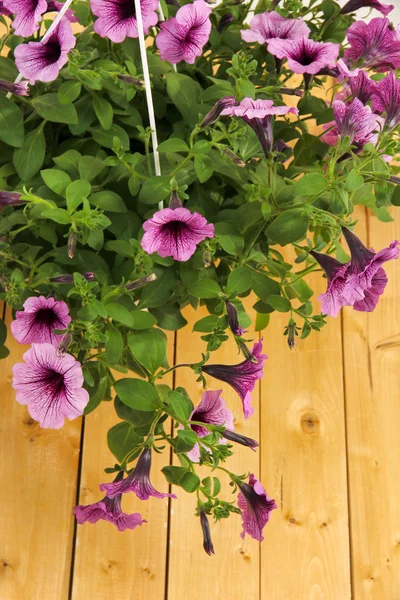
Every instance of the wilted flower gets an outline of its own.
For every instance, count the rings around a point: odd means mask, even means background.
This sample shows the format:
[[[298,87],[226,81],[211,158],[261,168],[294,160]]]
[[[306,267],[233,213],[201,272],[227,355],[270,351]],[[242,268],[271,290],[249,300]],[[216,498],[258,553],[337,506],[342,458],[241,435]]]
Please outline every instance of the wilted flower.
[[[240,489],[238,496],[238,505],[242,512],[242,524],[243,530],[240,536],[244,539],[246,533],[258,541],[263,541],[263,529],[269,520],[271,511],[278,508],[275,501],[270,498],[261,484],[252,473],[250,474],[248,483],[243,483],[239,485]]]
[[[241,159],[233,152],[228,148],[225,147],[222,152],[236,165],[242,168],[246,167],[246,163]]]
[[[126,37],[134,38],[138,38],[138,32],[135,5],[134,0],[90,0],[90,4],[93,14],[98,17],[94,24],[94,29],[97,34],[104,38],[105,37],[116,43],[120,43],[124,41]],[[155,26],[159,20],[156,12],[158,5],[158,0],[140,0],[144,31],[147,34],[151,26]]]
[[[294,73],[301,74],[315,75],[325,67],[332,67],[335,63],[338,57],[340,45],[329,42],[316,42],[305,37],[301,37],[294,40],[286,40],[274,39],[269,42],[268,47],[269,52],[280,59],[287,58],[289,67]]]
[[[3,92],[9,93],[20,96],[29,96],[29,85],[27,81],[25,81],[18,83],[14,83],[2,80],[0,80],[0,91],[5,91]]]
[[[308,37],[310,30],[306,24],[301,18],[295,19],[291,19],[285,18],[276,12],[264,12],[253,17],[250,23],[250,29],[241,30],[242,39],[247,42],[257,42],[261,44],[269,44],[270,40],[277,39],[285,40],[289,39],[296,40],[304,36]]]
[[[69,259],[73,259],[75,255],[77,244],[77,236],[76,232],[73,231],[69,233],[69,234],[67,242],[67,252]]]
[[[61,275],[57,275],[50,278],[50,282],[55,283],[66,284],[70,284],[74,282],[74,279],[73,274],[59,274]],[[88,281],[91,282],[95,280],[95,276],[93,272],[88,272],[80,274]]]
[[[346,14],[354,12],[361,8],[367,7],[368,8],[373,8],[381,12],[385,17],[394,9],[393,5],[382,4],[379,0],[349,0],[340,11],[340,14]]]
[[[400,37],[396,31],[392,29],[389,19],[385,18],[374,18],[369,22],[357,21],[351,25],[347,32],[347,37],[350,47],[344,51],[344,57],[347,63],[351,62],[355,65],[360,62],[363,68],[367,68],[372,67],[380,71],[394,70],[400,67]]]
[[[181,60],[192,65],[195,61],[196,57],[201,56],[203,49],[209,38],[211,30],[211,22],[209,16],[213,10],[202,0],[196,0],[195,2],[182,6],[178,11],[175,16],[160,24],[160,31],[156,38],[156,43],[159,50],[161,59],[166,60],[173,64],[179,63]]]
[[[215,554],[213,545],[211,537],[209,522],[208,518],[205,512],[202,510],[200,513],[200,520],[203,533],[203,547],[206,553],[211,556]]]
[[[38,343],[40,344],[47,343],[58,346],[63,337],[63,334],[55,334],[54,329],[63,330],[67,328],[71,320],[68,305],[62,301],[58,301],[53,298],[41,297],[31,297],[26,300],[23,306],[25,310],[16,312],[16,318],[11,324],[11,331],[15,339],[22,344]]]
[[[15,59],[16,65],[22,76],[33,84],[37,81],[47,82],[54,81],[58,76],[60,70],[68,61],[68,53],[76,45],[76,40],[73,34],[70,22],[65,18],[63,18],[48,39],[44,42],[31,42],[17,46],[15,50]]]
[[[41,427],[58,429],[63,426],[65,418],[72,419],[82,415],[89,400],[89,394],[82,386],[84,381],[81,364],[70,354],[60,354],[52,344],[43,343],[34,345],[22,356],[26,363],[18,363],[13,366],[13,372],[14,376],[12,386],[17,391],[16,400],[21,404],[27,405],[30,416],[39,422]]]
[[[13,192],[3,191],[0,190],[0,209],[4,208],[8,206],[17,206],[23,204],[23,201],[21,201],[21,194],[17,192]]]
[[[23,37],[29,37],[33,35],[33,33],[39,29],[39,24],[42,18],[42,16],[47,10],[47,0],[3,0],[3,6],[16,16],[12,24],[16,35]]]
[[[125,83],[137,86],[138,87],[144,87],[145,83],[144,80],[131,76],[127,74],[118,74],[117,76],[119,80]]]
[[[217,27],[218,32],[221,33],[228,27],[228,25],[234,21],[234,16],[230,13],[229,13],[222,16]]]
[[[339,135],[343,137],[349,137],[350,143],[356,146],[358,151],[367,143],[376,143],[378,139],[378,133],[382,125],[382,118],[374,114],[369,106],[364,106],[357,97],[350,103],[345,103],[339,100],[333,102],[335,122],[324,125],[327,127],[334,126],[333,130],[329,133],[329,138],[326,134],[320,138],[327,143],[334,145]]]
[[[205,127],[210,125],[214,123],[218,118],[224,109],[228,108],[232,106],[237,106],[239,103],[234,97],[230,96],[225,96],[217,101],[212,109],[204,118],[200,126]]]
[[[187,261],[194,254],[197,245],[207,237],[211,238],[214,237],[214,226],[208,223],[204,217],[197,212],[192,213],[187,209],[183,207],[177,209],[165,208],[156,212],[151,219],[144,222],[143,227],[145,233],[141,241],[142,248],[149,254],[156,252],[162,257],[170,256],[179,261]]]
[[[374,85],[374,89],[372,95],[372,106],[374,111],[381,113],[386,113],[385,124],[389,129],[395,128],[400,122],[400,81],[396,79],[395,75],[392,71],[389,75]]]
[[[244,361],[236,365],[225,365],[221,364],[207,365],[202,366],[202,371],[215,378],[225,382],[232,386],[241,398],[243,406],[244,416],[246,419],[253,414],[254,410],[251,404],[251,391],[253,391],[257,380],[262,378],[263,374],[264,363],[267,358],[266,354],[262,354],[262,340],[255,343],[251,352],[252,360],[246,358]]]
[[[229,326],[232,332],[237,336],[241,336],[248,331],[240,327],[238,316],[238,312],[236,306],[226,299],[225,304],[227,313]]]
[[[130,492],[134,492],[140,500],[147,500],[150,496],[161,499],[167,497],[176,498],[176,494],[162,493],[157,491],[152,485],[149,478],[151,466],[151,452],[150,448],[145,448],[142,452],[134,469],[132,469],[126,478],[120,481],[115,481],[111,483],[100,484],[100,490],[106,492],[107,496],[111,499],[118,495]]]
[[[250,98],[244,98],[239,105],[231,106],[224,109],[221,113],[222,116],[234,116],[242,118],[255,132],[258,138],[266,156],[268,156],[273,146],[273,140],[272,117],[276,115],[284,115],[289,113],[298,114],[298,109],[293,107],[284,106],[275,106],[271,100],[254,100]]]
[[[126,284],[124,286],[126,290],[131,291],[138,289],[157,279],[157,275],[155,273],[151,273],[150,275],[140,278],[139,279],[132,282],[129,282]]]

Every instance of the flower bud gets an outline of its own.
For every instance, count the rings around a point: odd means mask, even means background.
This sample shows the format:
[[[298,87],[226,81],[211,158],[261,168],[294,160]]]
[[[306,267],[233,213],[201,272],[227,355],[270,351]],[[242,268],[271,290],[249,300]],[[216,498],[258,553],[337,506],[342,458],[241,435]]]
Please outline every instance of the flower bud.
[[[143,82],[145,81],[127,74],[118,74],[117,77],[119,80],[125,83],[133,85],[139,87],[144,87],[145,83]]]
[[[227,27],[234,19],[233,14],[229,13],[222,16],[218,25],[217,29],[219,33],[222,33]]]
[[[212,264],[212,258],[211,253],[209,250],[205,250],[203,254],[203,263],[205,268],[209,268]]]
[[[224,148],[224,150],[223,151],[226,156],[231,159],[233,163],[240,167],[246,167],[246,163],[238,157],[228,148]]]
[[[72,274],[61,274],[50,278],[50,282],[53,283],[69,284],[74,282],[74,278]],[[90,272],[87,272],[82,274],[82,275],[86,280],[90,282],[94,281],[95,277],[94,273]]]
[[[287,334],[288,336],[287,341],[288,345],[291,350],[295,349],[296,345],[295,338],[297,334],[296,325],[295,321],[290,320],[289,323],[287,330]]]
[[[67,250],[68,256],[71,260],[72,259],[74,258],[77,245],[77,236],[76,232],[73,231],[69,233],[67,244]]]
[[[240,434],[234,431],[228,429],[224,429],[226,430],[222,433],[222,437],[228,440],[245,446],[251,448],[254,452],[259,445],[259,444],[256,440]]]
[[[2,80],[0,80],[0,91],[4,91],[4,92],[19,96],[29,96],[29,92],[28,81],[23,81],[19,83],[14,83]]]
[[[17,192],[14,192],[0,191],[0,209],[5,207],[8,206],[17,206],[23,204],[23,201],[21,201],[21,194]]]
[[[210,112],[205,116],[200,126],[201,127],[206,127],[214,123],[218,118],[223,110],[231,106],[236,106],[239,104],[234,97],[230,96],[225,96],[216,102],[214,106]]]
[[[209,522],[208,518],[205,512],[202,510],[200,513],[200,520],[203,533],[203,547],[206,553],[210,556],[215,554],[213,545],[211,537]]]
[[[225,304],[227,313],[229,326],[234,335],[239,337],[248,331],[242,328],[241,328],[239,323],[238,316],[238,312],[236,306],[226,299]]]
[[[173,190],[171,194],[169,207],[172,209],[181,208],[182,206],[179,196],[176,190]]]
[[[128,283],[124,286],[126,290],[131,291],[135,290],[157,279],[157,275],[154,273],[151,274],[145,277],[143,277],[133,282]]]
[[[58,353],[60,354],[64,354],[67,350],[72,341],[72,336],[70,332],[67,332],[64,336],[58,348]]]
[[[304,94],[303,90],[295,88],[289,88],[283,87],[279,89],[280,94],[289,95],[293,96],[302,97]]]

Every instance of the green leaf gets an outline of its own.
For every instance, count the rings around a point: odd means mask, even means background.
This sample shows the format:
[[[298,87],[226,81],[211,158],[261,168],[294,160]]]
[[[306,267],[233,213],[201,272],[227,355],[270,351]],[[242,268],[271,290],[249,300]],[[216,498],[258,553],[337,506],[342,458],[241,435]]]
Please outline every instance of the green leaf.
[[[161,201],[165,199],[170,195],[171,191],[171,185],[169,176],[153,176],[144,182],[139,194],[139,201],[145,204],[151,205],[156,204]]]
[[[57,208],[49,208],[41,212],[41,218],[49,219],[54,221],[60,224],[66,225],[71,223],[71,217],[69,213],[65,209]]]
[[[132,426],[126,422],[121,422],[110,429],[107,434],[107,441],[109,449],[119,462],[122,462],[125,458],[135,447],[137,445],[141,443],[143,438],[137,434]]]
[[[239,295],[240,294],[245,292],[251,288],[252,280],[252,272],[248,268],[244,267],[239,267],[231,271],[228,278],[228,291],[232,292],[236,291]]]
[[[267,229],[267,235],[272,241],[282,245],[298,241],[306,235],[308,227],[308,217],[304,214],[302,209],[289,209],[278,216]]]
[[[59,156],[53,158],[54,163],[62,169],[70,172],[74,173],[78,171],[78,167],[81,155],[78,151],[74,150],[69,150]]]
[[[364,180],[362,176],[358,174],[356,170],[352,169],[348,175],[345,182],[345,187],[347,191],[353,191],[359,188],[364,184]]]
[[[150,309],[152,313],[157,320],[159,327],[165,330],[172,331],[176,331],[187,325],[187,320],[183,316],[181,312],[178,304],[167,304],[167,305],[157,308]]]
[[[89,129],[95,141],[102,146],[111,149],[114,147],[114,139],[115,137],[119,139],[123,147],[128,149],[130,145],[130,140],[128,135],[124,129],[118,125],[114,124],[106,131],[100,128],[91,128]]]
[[[193,326],[193,331],[205,333],[212,333],[213,329],[218,327],[220,320],[217,315],[209,315],[197,321]]]
[[[0,140],[11,146],[19,148],[24,144],[24,126],[23,117],[20,109],[14,102],[3,95],[0,95]]]
[[[57,194],[64,197],[67,186],[71,183],[71,179],[68,174],[62,171],[55,169],[47,169],[41,171],[41,176],[47,186],[48,187]]]
[[[298,195],[309,196],[321,193],[327,188],[327,182],[322,174],[314,173],[307,173],[291,187],[291,191],[294,196]]]
[[[69,184],[66,190],[66,199],[68,211],[71,213],[75,211],[78,206],[88,197],[91,191],[91,187],[88,181],[84,179],[79,179],[81,180],[76,180]]]
[[[123,213],[127,212],[126,206],[123,200],[119,195],[112,191],[108,190],[95,193],[89,199],[90,203],[97,207],[109,212]]]
[[[166,358],[166,337],[160,329],[147,329],[146,330],[134,332],[128,335],[128,345],[133,356],[139,363],[153,373],[162,365]]]
[[[78,81],[66,81],[58,88],[57,93],[59,102],[63,105],[69,104],[75,101],[79,96],[81,92],[82,84]]]
[[[78,124],[78,116],[74,104],[61,104],[56,93],[51,93],[36,97],[32,100],[31,105],[42,118],[53,122],[69,124]]]
[[[134,409],[140,411],[151,411],[160,407],[160,402],[156,389],[149,383],[140,379],[124,378],[114,383],[114,389],[121,402]]]
[[[270,314],[264,314],[258,313],[256,317],[255,326],[255,330],[256,332],[261,331],[267,327],[270,321]]]
[[[252,288],[257,296],[262,300],[265,301],[269,295],[280,295],[280,287],[278,283],[266,275],[265,274],[253,272],[252,275]]]
[[[91,181],[105,169],[104,161],[96,157],[90,156],[82,156],[79,161],[78,169],[81,179],[85,179]]]
[[[13,162],[18,175],[23,181],[27,181],[34,177],[43,165],[45,158],[46,146],[46,142],[42,127],[39,128],[27,135],[21,148],[14,151]]]
[[[108,130],[111,128],[113,120],[113,109],[111,104],[104,98],[95,93],[92,97],[93,101],[93,107],[97,117],[101,125],[104,130]]]
[[[132,315],[126,307],[121,304],[114,302],[105,304],[105,308],[109,317],[118,322],[128,327],[132,327],[133,321]]]
[[[108,378],[105,376],[99,379],[100,380],[96,389],[93,393],[90,393],[90,397],[89,401],[84,410],[84,415],[90,414],[94,410],[95,410],[100,403],[104,400],[107,391],[108,383]]]
[[[150,312],[138,310],[131,313],[132,319],[132,329],[141,330],[149,329],[150,328],[157,324],[157,320]]]
[[[7,358],[10,354],[10,350],[5,346],[3,345],[4,346],[0,347],[0,360]]]
[[[205,182],[212,176],[213,172],[213,164],[211,160],[208,156],[199,154],[195,156],[194,161],[194,166],[195,172],[201,184]]]
[[[223,222],[219,222],[215,224],[215,236],[223,249],[229,254],[236,256],[241,255],[243,251],[244,245],[244,241],[243,237],[236,228],[232,225],[228,223]]]
[[[206,299],[217,298],[221,292],[221,290],[217,282],[210,279],[204,280],[198,280],[192,283],[188,288],[188,294],[200,298]]]
[[[108,363],[115,364],[119,362],[122,356],[124,348],[124,341],[122,336],[120,332],[117,328],[110,324],[106,329],[106,338],[105,347],[107,355]]]
[[[189,398],[186,395],[175,390],[168,393],[168,406],[164,409],[169,415],[182,424],[186,424],[193,410],[193,404]]]
[[[191,430],[180,429],[177,433],[177,437],[176,441],[175,450],[176,453],[184,453],[188,452],[193,449],[197,442],[198,438],[195,432]]]
[[[269,295],[267,298],[267,302],[271,307],[280,312],[287,312],[291,310],[291,305],[290,301],[286,298],[281,296],[275,295]]]
[[[197,112],[196,107],[200,102],[200,97],[202,93],[202,87],[191,77],[178,73],[171,72],[166,75],[167,89],[168,95],[181,113],[190,124],[193,125],[197,122]]]
[[[193,473],[184,467],[172,466],[167,466],[162,469],[163,473],[170,484],[177,485],[183,488],[187,493],[193,493],[200,485],[200,478],[194,473]]]
[[[190,152],[189,148],[185,141],[179,138],[170,138],[159,145],[157,149],[159,153]]]
[[[146,285],[141,292],[140,307],[147,308],[158,308],[164,306],[170,298],[172,289],[173,289],[176,280],[170,276],[170,272],[166,271],[156,280]]]
[[[5,343],[7,338],[7,327],[5,324],[4,320],[0,319],[0,347],[4,346]]]
[[[126,405],[116,396],[114,402],[115,411],[119,418],[130,423],[134,428],[138,435],[143,436],[148,434],[155,416],[155,411],[150,411],[152,412],[134,410]]]

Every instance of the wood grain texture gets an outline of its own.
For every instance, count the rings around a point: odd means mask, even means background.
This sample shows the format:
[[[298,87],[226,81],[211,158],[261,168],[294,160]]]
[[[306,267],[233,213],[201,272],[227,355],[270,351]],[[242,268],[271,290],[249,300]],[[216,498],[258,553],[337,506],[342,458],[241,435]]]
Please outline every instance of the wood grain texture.
[[[265,532],[265,540],[261,547],[261,600],[309,599],[345,600],[351,598],[350,583],[349,540],[347,502],[346,459],[340,318],[330,320],[321,333],[313,333],[305,340],[299,340],[297,350],[290,351],[282,334],[289,318],[287,314],[274,313],[264,336],[266,351],[270,355],[261,385],[261,471],[263,484],[279,506]],[[326,285],[321,273],[315,273],[308,281],[312,288],[322,291]]]
[[[354,597],[358,600],[398,600],[400,596],[400,379],[400,285],[398,260],[385,264],[385,270],[389,279],[385,292],[373,314],[363,313],[347,309],[344,313],[344,364],[347,404],[348,456],[349,466],[351,531]],[[400,214],[394,211],[395,223],[381,223],[374,217],[361,212],[361,217],[357,227],[357,234],[377,250],[386,247],[392,240],[400,238]]]
[[[29,415],[26,406],[19,405],[15,400],[15,393],[11,386],[12,374],[12,365],[21,360],[26,347],[17,344],[9,333],[7,345],[12,353],[7,359],[0,361],[0,472],[2,494],[0,535],[0,598],[6,600],[68,600],[74,521],[72,512],[76,491],[81,425],[81,419],[66,422],[61,430],[42,429]]]
[[[259,567],[259,543],[248,538],[244,541],[240,538],[241,526],[241,519],[239,515],[233,515],[228,519],[215,524],[210,520],[212,537],[216,554],[211,557],[205,553],[202,546],[203,542],[199,519],[194,516],[196,505],[196,494],[189,496],[180,490],[178,500],[171,502],[168,587],[168,600],[176,600],[188,597],[192,600],[207,598],[214,600],[228,600],[258,599],[260,594]],[[234,414],[236,431],[259,440],[259,425],[258,410],[259,386],[257,385],[253,393],[254,415],[245,423],[240,399],[234,390],[227,385],[209,377],[207,379],[208,389],[223,389],[223,397]],[[191,332],[191,326],[178,332],[176,357],[177,363],[198,362],[204,349],[204,343],[200,338],[200,334]],[[248,448],[235,446],[235,455],[227,460],[226,467],[239,475],[249,471],[259,474],[259,453],[254,453]],[[203,389],[190,369],[179,369],[176,373],[176,386],[180,385],[186,388],[195,405],[199,403]],[[231,340],[220,349],[212,354],[211,362],[233,364],[243,361],[235,343]],[[232,494],[225,474],[216,472],[223,485],[224,499],[237,502]],[[191,324],[208,313],[205,311],[186,310],[185,316]],[[258,339],[258,334],[249,333],[245,337]],[[205,477],[211,473],[205,468],[200,475]]]
[[[139,500],[133,493],[123,496],[123,511],[130,513],[139,512],[148,522],[133,531],[119,532],[112,524],[101,521],[95,525],[89,524],[79,525],[77,532],[72,600],[161,600],[164,596],[167,546],[168,499],[161,500],[152,498],[145,502]],[[115,413],[112,402],[103,402],[95,411],[86,417],[80,495],[80,504],[89,504],[100,500],[104,494],[99,491],[99,484],[111,480],[111,476],[104,473],[104,467],[115,465],[115,460],[107,446],[106,438],[108,430],[119,421]],[[169,462],[169,451],[160,455],[154,455],[151,478],[154,487],[160,491],[168,492],[168,485],[160,469]],[[169,334],[168,341],[169,360],[172,365],[174,348],[174,334]],[[164,381],[171,384],[171,378]]]

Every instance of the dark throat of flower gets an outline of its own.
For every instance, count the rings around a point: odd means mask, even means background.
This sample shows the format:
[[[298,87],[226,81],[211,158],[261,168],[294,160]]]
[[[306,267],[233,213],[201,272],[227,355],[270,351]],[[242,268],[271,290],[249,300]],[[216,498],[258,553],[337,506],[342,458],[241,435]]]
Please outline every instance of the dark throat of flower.
[[[61,47],[60,42],[55,38],[53,36],[45,46],[46,52],[46,59],[45,59],[48,64],[52,64],[56,63],[59,59],[61,55]]]

